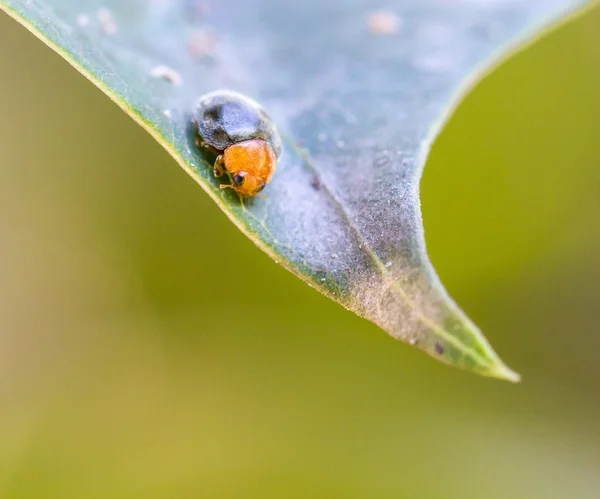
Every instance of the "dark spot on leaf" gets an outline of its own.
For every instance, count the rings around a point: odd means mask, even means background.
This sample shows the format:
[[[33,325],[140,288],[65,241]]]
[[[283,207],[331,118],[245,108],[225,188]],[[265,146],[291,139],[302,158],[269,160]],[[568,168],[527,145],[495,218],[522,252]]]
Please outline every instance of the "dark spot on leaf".
[[[381,168],[385,167],[390,164],[391,161],[388,155],[382,155],[376,158],[375,157],[374,163],[373,163],[376,168]]]

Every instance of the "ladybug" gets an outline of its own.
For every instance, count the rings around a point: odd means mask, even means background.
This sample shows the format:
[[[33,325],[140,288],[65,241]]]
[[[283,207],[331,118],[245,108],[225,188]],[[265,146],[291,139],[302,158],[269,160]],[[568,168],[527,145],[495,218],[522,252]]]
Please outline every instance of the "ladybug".
[[[275,171],[278,159],[282,150],[281,139],[271,119],[263,108],[253,100],[238,93],[224,90],[219,90],[205,95],[200,98],[195,108],[192,120],[197,135],[196,141],[199,146],[207,148],[218,155],[214,164],[214,176],[220,177],[227,173],[231,179],[231,184],[222,184],[220,188],[231,188],[242,197],[248,197],[256,195],[269,183]]]

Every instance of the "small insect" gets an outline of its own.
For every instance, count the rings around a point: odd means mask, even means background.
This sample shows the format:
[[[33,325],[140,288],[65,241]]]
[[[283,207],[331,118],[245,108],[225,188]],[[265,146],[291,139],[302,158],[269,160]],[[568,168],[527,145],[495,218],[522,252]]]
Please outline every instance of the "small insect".
[[[272,179],[282,148],[281,139],[271,119],[258,103],[240,94],[230,91],[219,90],[202,96],[195,109],[192,121],[197,135],[197,144],[210,150],[218,155],[214,164],[214,173],[217,178],[227,173],[231,177],[232,184],[222,184],[220,188],[231,188],[243,197],[253,196],[260,192]]]

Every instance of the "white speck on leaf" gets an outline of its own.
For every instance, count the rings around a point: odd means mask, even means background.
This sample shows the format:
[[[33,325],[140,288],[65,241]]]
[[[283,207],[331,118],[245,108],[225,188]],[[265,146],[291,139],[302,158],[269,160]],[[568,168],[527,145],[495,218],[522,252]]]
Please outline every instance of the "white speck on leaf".
[[[160,65],[155,67],[151,69],[150,75],[155,78],[159,78],[164,80],[176,86],[180,86],[182,83],[182,79],[179,73],[173,69],[164,65]]]
[[[77,16],[76,20],[77,24],[81,27],[85,27],[89,26],[90,22],[90,19],[88,15],[84,14],[81,14]]]
[[[369,31],[374,35],[390,35],[398,33],[400,31],[401,25],[400,18],[395,13],[388,11],[381,10],[372,12],[368,17],[367,23]]]
[[[118,32],[117,26],[110,10],[105,8],[98,10],[97,15],[98,20],[104,33],[110,36],[114,35]]]
[[[199,59],[207,57],[213,54],[217,40],[217,36],[205,30],[199,30],[190,36],[188,47],[192,56]]]

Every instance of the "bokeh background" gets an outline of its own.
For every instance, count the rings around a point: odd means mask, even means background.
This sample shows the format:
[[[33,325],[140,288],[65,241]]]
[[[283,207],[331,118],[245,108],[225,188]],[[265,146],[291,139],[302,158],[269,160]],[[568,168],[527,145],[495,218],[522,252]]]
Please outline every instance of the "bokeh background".
[[[520,386],[487,379],[442,366],[333,303],[275,264],[236,229],[200,189],[148,135],[73,69],[10,19],[0,14],[0,325],[0,498],[326,498],[597,499],[600,495],[600,63],[600,8],[558,29],[501,66],[466,98],[435,145],[421,184],[426,236],[432,260],[451,294],[482,329],[504,359],[524,376]]]

